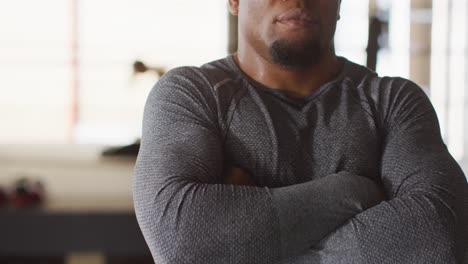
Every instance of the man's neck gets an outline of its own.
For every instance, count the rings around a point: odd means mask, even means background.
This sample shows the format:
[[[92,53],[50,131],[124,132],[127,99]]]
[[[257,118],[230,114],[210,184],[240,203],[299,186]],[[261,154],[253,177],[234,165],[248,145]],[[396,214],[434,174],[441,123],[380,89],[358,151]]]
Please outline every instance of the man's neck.
[[[241,69],[254,80],[270,88],[276,89],[280,89],[288,93],[292,97],[305,97],[311,94],[324,84],[334,79],[340,71],[342,66],[335,54],[333,46],[317,63],[307,68],[298,70],[289,69],[270,62],[257,53],[251,52],[245,52],[241,50],[234,54],[234,59]]]

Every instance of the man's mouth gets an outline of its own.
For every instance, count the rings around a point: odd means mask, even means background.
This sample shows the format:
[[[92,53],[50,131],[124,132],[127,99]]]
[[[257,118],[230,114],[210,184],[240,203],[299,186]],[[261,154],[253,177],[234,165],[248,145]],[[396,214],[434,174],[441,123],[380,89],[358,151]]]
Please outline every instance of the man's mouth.
[[[279,15],[275,20],[275,22],[281,23],[290,26],[296,27],[300,27],[314,25],[318,24],[318,19],[314,17],[302,9],[298,8],[294,8]]]

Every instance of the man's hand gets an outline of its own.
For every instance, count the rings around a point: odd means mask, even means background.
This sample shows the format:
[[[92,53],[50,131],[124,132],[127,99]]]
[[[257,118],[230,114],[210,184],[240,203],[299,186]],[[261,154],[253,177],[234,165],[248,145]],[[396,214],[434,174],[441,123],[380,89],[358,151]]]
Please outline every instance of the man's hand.
[[[252,177],[245,169],[238,167],[231,166],[229,167],[228,167],[224,175],[223,176],[223,183],[226,184],[241,185],[252,186],[256,186],[256,185]]]

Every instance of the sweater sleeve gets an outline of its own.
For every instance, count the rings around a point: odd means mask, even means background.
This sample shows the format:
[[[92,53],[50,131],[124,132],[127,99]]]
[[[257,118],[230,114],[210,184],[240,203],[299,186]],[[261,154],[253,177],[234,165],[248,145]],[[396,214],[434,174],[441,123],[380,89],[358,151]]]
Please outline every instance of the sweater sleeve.
[[[376,184],[369,179],[344,172],[327,176],[319,180],[286,187],[274,188],[227,185],[222,183],[223,152],[217,120],[216,105],[208,83],[193,69],[182,68],[166,73],[150,93],[145,108],[141,146],[136,165],[133,185],[135,210],[140,227],[156,263],[275,263],[284,257],[304,252],[351,217],[381,201],[381,194]],[[336,195],[321,198],[321,194],[335,191]]]
[[[386,139],[384,143],[381,164],[381,177],[387,195],[390,199],[357,215],[313,248],[301,258],[287,263],[306,263],[309,259],[320,258],[322,263],[468,263],[466,238],[467,234],[467,225],[468,198],[466,178],[457,163],[449,153],[441,137],[437,117],[430,101],[422,89],[412,82],[406,81],[403,85],[387,90],[381,99],[382,105],[388,105],[385,116]],[[349,243],[342,243],[343,239]]]

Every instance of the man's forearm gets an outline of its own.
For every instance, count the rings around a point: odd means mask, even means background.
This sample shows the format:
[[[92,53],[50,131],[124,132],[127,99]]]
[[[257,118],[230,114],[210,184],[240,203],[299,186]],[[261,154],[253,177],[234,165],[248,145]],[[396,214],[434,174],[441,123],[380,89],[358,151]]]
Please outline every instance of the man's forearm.
[[[272,189],[272,195],[278,210],[283,241],[282,242],[285,255],[291,256],[304,254],[307,250],[328,235],[355,215],[379,203],[384,200],[384,196],[383,192],[377,183],[365,177],[359,176],[346,172],[340,172],[298,186],[294,189],[295,193],[291,193],[291,189]],[[305,251],[300,245],[304,245],[308,246]],[[310,235],[306,237],[299,235],[304,233]],[[302,191],[297,191],[301,189],[305,189]]]
[[[355,226],[350,220],[338,228],[303,254],[285,259],[276,264],[308,264],[312,263],[329,264],[358,264],[365,263],[361,257],[359,245],[355,232]]]
[[[466,213],[460,211],[456,222],[451,216],[450,209],[440,202],[423,193],[413,195],[400,198],[382,203],[357,215],[309,250],[304,254],[285,260],[279,264],[300,264],[313,263],[328,264],[345,263],[349,264],[368,263],[465,263],[467,259],[463,256],[467,249],[466,238],[466,226]],[[466,209],[468,204],[462,201],[461,205]],[[429,247],[435,243],[438,247]]]
[[[363,209],[380,202],[384,199],[383,191],[375,184],[370,180],[345,172],[322,178],[321,180],[309,182],[307,187],[298,185],[295,191],[299,191],[299,188],[310,189],[304,192],[296,193],[292,193],[288,190],[289,193],[278,202],[278,204],[285,204],[279,208],[288,208],[288,210],[283,210],[279,209],[284,215],[279,214],[280,218],[293,219],[299,220],[306,215],[310,208],[314,215],[302,219],[311,223],[315,230],[304,230],[301,232],[312,232],[310,239],[304,241],[305,245],[310,245],[336,228],[342,223],[349,220],[350,216],[360,213]],[[350,239],[353,238],[348,231],[340,229],[340,234],[329,235],[332,239],[325,245],[334,244],[337,237],[341,235],[337,242],[341,244],[333,246],[335,252],[339,252],[339,256],[332,256],[330,249],[327,249],[328,253],[326,259],[335,261],[337,257],[342,260],[344,252],[343,246],[348,249],[355,246]],[[229,167],[224,176],[224,183],[239,185],[246,185],[255,186],[252,176],[245,170],[239,167]],[[321,252],[314,250],[309,250],[306,254],[302,255],[298,258],[293,258],[289,260],[294,262],[308,261],[309,263],[314,259],[318,257]],[[287,241],[283,241],[283,245],[290,245],[294,251],[294,244],[299,242],[289,226],[286,226],[283,232],[290,235],[293,239]],[[295,209],[289,204],[295,204],[304,202],[302,210],[297,215],[293,216]],[[279,189],[272,189],[272,192],[279,196],[284,195],[285,190]],[[360,182],[361,188],[357,191],[355,187]],[[307,224],[303,225],[299,224],[296,226],[307,226]],[[286,236],[282,237],[287,240]]]

